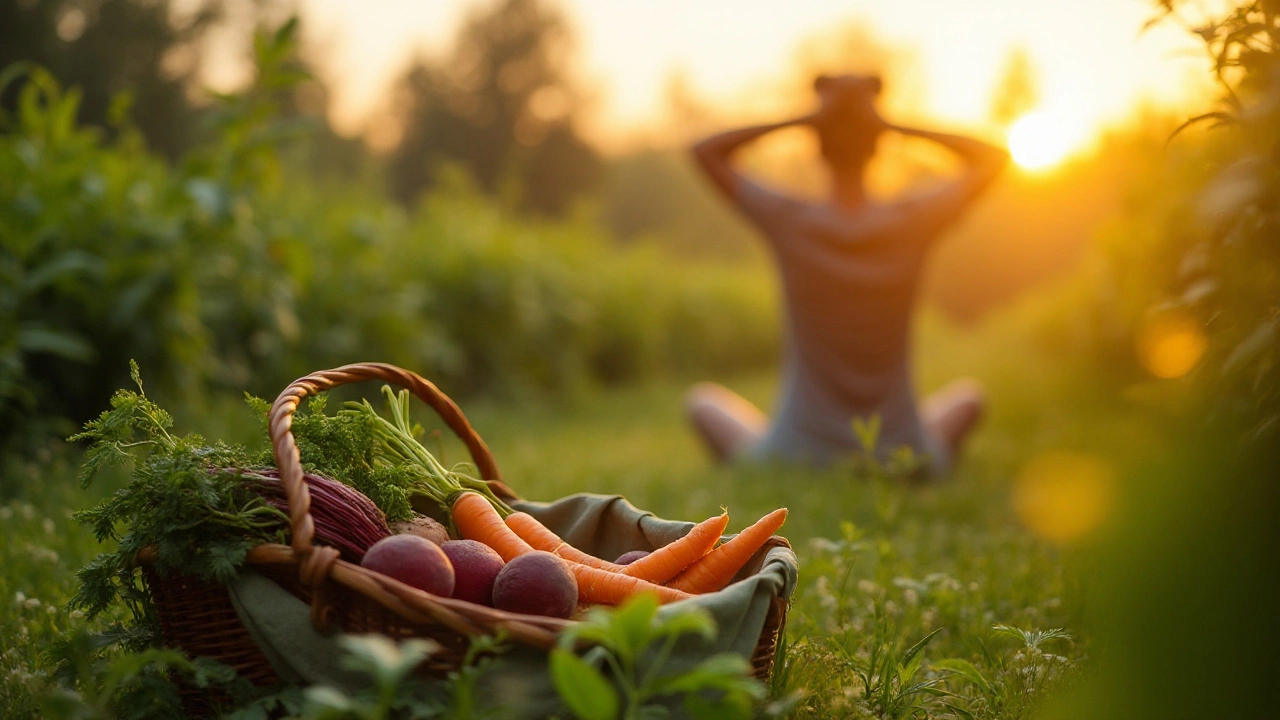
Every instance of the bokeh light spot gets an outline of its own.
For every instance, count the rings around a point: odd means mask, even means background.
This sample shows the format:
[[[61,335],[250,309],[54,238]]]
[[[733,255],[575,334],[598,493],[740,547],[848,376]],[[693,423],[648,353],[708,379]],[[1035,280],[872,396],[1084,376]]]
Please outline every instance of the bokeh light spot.
[[[1111,512],[1114,499],[1114,473],[1109,465],[1095,457],[1076,453],[1054,452],[1040,455],[1027,464],[1018,475],[1013,493],[1013,507],[1020,521],[1035,535],[1052,541],[1067,542],[1080,538],[1097,528]]]
[[[1207,348],[1207,339],[1199,322],[1188,314],[1179,312],[1163,313],[1148,320],[1140,330],[1137,340],[1138,359],[1147,371],[1159,378],[1172,379],[1186,375],[1199,363]]]

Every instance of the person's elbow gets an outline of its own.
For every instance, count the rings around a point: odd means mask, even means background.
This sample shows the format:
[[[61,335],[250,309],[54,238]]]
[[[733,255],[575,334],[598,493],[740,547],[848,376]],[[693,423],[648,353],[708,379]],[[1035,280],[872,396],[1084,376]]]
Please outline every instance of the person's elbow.
[[[698,166],[708,171],[715,166],[721,158],[715,147],[709,138],[700,140],[692,144],[689,149],[690,154]]]

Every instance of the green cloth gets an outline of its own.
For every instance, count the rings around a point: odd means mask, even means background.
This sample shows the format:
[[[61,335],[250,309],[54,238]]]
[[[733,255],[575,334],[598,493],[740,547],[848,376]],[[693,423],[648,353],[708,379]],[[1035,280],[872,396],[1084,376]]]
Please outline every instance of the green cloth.
[[[245,571],[228,588],[240,618],[282,678],[293,684],[329,684],[351,692],[360,682],[338,666],[337,634],[325,635],[311,627],[308,607],[274,582],[254,572]],[[688,635],[678,643],[666,667],[673,671],[688,669],[712,654],[731,651],[749,660],[759,638],[772,598],[791,596],[797,580],[796,558],[788,548],[776,547],[761,552],[747,564],[737,581],[723,590],[664,606],[659,613],[672,613],[693,605],[708,611],[720,630],[712,642]],[[614,558],[629,550],[652,550],[685,535],[694,523],[663,520],[634,507],[622,497],[580,493],[551,503],[516,501],[512,507],[529,513],[574,546],[601,558]],[[480,696],[505,706],[504,717],[536,718],[568,713],[559,703],[547,669],[545,653],[524,646],[503,655],[482,678]]]

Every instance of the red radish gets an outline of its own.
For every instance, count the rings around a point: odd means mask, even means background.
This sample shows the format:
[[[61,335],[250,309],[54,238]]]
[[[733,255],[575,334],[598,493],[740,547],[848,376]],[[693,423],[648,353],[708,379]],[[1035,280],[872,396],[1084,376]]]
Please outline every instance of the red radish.
[[[496,551],[480,542],[473,540],[448,540],[441,544],[441,548],[449,559],[454,569],[456,581],[452,597],[487,606],[493,606],[493,589],[495,580],[505,564]]]
[[[515,557],[499,572],[493,587],[493,602],[495,607],[514,612],[562,618],[569,618],[576,608],[578,597],[578,583],[563,559],[544,551],[533,551]]]
[[[391,535],[377,542],[367,551],[361,563],[363,567],[386,575],[411,586],[440,597],[451,597],[455,584],[455,573],[449,559],[439,546],[420,536],[409,534]]]
[[[651,552],[642,550],[636,550],[623,553],[614,563],[618,565],[628,565],[641,558],[648,556]]]

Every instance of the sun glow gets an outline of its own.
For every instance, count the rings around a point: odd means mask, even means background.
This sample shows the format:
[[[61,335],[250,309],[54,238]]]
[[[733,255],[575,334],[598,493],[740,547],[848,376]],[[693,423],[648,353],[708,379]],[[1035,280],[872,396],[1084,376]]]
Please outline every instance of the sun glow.
[[[1008,146],[1014,160],[1020,166],[1029,170],[1044,170],[1059,164],[1082,145],[1085,134],[1079,123],[1065,115],[1038,110],[1023,116],[1013,123],[1008,132],[1007,139]]]

